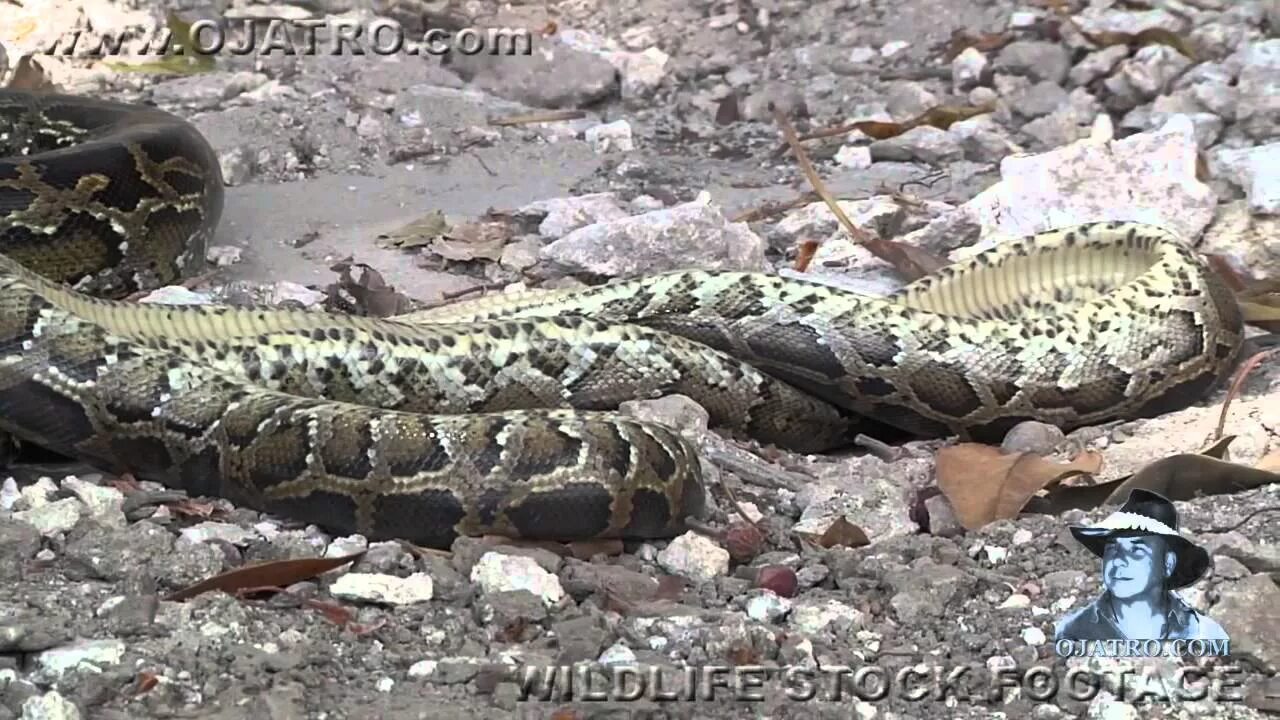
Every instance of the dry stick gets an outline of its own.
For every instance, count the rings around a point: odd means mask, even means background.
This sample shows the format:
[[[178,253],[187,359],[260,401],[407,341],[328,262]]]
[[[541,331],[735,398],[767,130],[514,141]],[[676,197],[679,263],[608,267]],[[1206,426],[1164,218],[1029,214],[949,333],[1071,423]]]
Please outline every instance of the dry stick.
[[[1225,398],[1213,439],[1216,440],[1222,437],[1223,432],[1229,407],[1233,399],[1239,392],[1245,380],[1255,367],[1260,364],[1263,359],[1278,352],[1280,348],[1272,348],[1254,354],[1247,359],[1235,373],[1231,385]]]
[[[505,118],[490,119],[489,124],[496,126],[512,126],[579,119],[586,117],[586,113],[579,110],[560,110],[509,116]]]
[[[742,212],[730,218],[730,222],[755,222],[811,203],[818,197],[816,193],[808,192],[790,200],[764,204],[760,207]]]
[[[774,107],[772,110],[774,117],[806,178],[814,190],[831,210],[847,233],[856,241],[877,257],[889,263],[900,272],[918,278],[929,274],[930,268],[924,267],[894,243],[882,242],[853,224],[824,185],[814,169],[797,136],[793,126],[781,111]]]
[[[1250,513],[1237,523],[1233,525],[1225,526],[1213,526],[1197,532],[1224,533],[1233,531],[1241,527],[1260,514],[1271,512],[1280,512],[1280,506],[1265,506]]]
[[[827,190],[814,169],[796,134],[794,127],[780,110],[774,106],[773,114],[804,175],[814,190],[827,205],[850,236],[861,244],[867,244],[871,239],[870,235],[854,225]]]

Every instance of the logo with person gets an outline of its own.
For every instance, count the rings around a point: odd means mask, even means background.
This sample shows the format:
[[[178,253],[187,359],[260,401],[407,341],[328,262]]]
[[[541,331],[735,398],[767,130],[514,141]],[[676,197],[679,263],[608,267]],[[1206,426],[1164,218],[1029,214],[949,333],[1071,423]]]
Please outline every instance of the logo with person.
[[[1226,654],[1229,639],[1219,622],[1194,609],[1175,592],[1192,585],[1205,575],[1211,564],[1208,552],[1179,532],[1176,508],[1168,499],[1153,491],[1134,489],[1121,507],[1097,525],[1071,526],[1073,537],[1102,561],[1102,591],[1092,602],[1060,619],[1054,636],[1059,655],[1142,655],[1163,654],[1166,640],[1174,644],[1174,654],[1213,655]]]

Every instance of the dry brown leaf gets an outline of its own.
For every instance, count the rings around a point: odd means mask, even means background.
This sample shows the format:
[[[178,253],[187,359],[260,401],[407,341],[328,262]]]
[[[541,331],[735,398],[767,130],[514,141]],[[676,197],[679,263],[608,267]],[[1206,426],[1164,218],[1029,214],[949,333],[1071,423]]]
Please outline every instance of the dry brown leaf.
[[[1142,488],[1158,492],[1172,500],[1188,500],[1200,496],[1226,494],[1280,481],[1280,472],[1264,467],[1251,467],[1222,460],[1234,436],[1226,436],[1218,439],[1198,453],[1183,453],[1156,460],[1130,475],[1088,486],[1078,487],[1056,486],[1044,498],[1035,498],[1026,511],[1056,515],[1071,509],[1090,510],[1104,505],[1122,503],[1131,489]]]
[[[484,221],[460,225],[433,238],[429,244],[429,251],[447,260],[466,262],[478,259],[496,261],[500,259],[504,248],[513,236],[513,227],[509,222],[499,221]]]
[[[347,258],[330,267],[339,274],[339,281],[326,287],[325,310],[377,317],[389,317],[407,312],[411,306],[410,299],[386,283],[381,274],[366,264],[353,262]],[[351,270],[357,267],[362,270],[359,280],[353,278]]]
[[[355,561],[364,555],[362,551],[347,556],[332,558],[305,558],[263,562],[235,569],[194,584],[170,594],[163,599],[167,601],[182,601],[213,590],[234,594],[250,589],[286,587],[291,584],[312,578],[334,569]]]
[[[897,271],[910,280],[915,280],[935,272],[951,263],[944,258],[937,256],[922,248],[906,243],[871,237],[865,244],[878,256],[891,262]]]
[[[715,121],[717,125],[729,125],[741,120],[741,114],[738,95],[734,92],[732,92],[720,101],[715,116]]]
[[[451,227],[442,211],[435,210],[391,232],[378,235],[375,241],[378,246],[388,248],[408,249],[427,246],[435,239],[449,232]]]
[[[136,698],[147,693],[158,685],[159,679],[155,673],[147,671],[139,672],[133,684],[128,693],[131,697]]]
[[[818,241],[811,239],[803,239],[798,244],[797,255],[793,265],[794,269],[800,272],[806,272],[813,259],[820,244]]]
[[[862,547],[870,544],[870,540],[863,529],[840,516],[815,541],[821,548],[830,548],[838,546],[853,548]]]
[[[996,520],[1015,518],[1035,495],[1066,477],[1083,474],[1096,474],[1102,466],[1102,457],[1098,453],[1087,451],[1080,453],[1069,463],[1058,463],[1030,453],[1003,453],[1000,448],[977,443],[962,443],[939,450],[936,459],[937,486],[949,500],[961,525],[972,531]]]
[[[1155,491],[1172,500],[1188,500],[1201,496],[1234,493],[1273,483],[1280,482],[1280,473],[1230,462],[1199,454],[1186,453],[1167,457],[1148,464],[1129,478],[1117,484],[1104,504],[1117,504],[1123,502],[1131,490],[1140,488]]]
[[[30,55],[24,55],[16,62],[7,87],[16,90],[39,91],[48,91],[54,89],[54,85],[48,74],[38,61]]]
[[[1269,472],[1280,473],[1280,451],[1273,451],[1260,459],[1254,466],[1257,469]]]

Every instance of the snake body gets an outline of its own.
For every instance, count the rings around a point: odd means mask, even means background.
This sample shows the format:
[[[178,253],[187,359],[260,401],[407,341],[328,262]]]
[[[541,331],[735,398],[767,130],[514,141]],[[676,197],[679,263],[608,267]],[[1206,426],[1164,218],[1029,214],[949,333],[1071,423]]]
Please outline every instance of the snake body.
[[[538,539],[670,537],[704,509],[705,490],[695,445],[672,428],[613,412],[618,402],[679,392],[700,402],[714,425],[806,452],[838,447],[869,422],[924,436],[997,437],[1021,420],[1038,419],[1067,429],[1114,419],[1150,416],[1195,402],[1237,361],[1243,322],[1233,296],[1184,242],[1158,227],[1119,222],[1080,224],[1007,242],[879,299],[812,282],[760,273],[677,271],[585,289],[487,297],[389,319],[278,309],[144,305],[118,299],[197,272],[223,207],[217,156],[190,123],[159,110],[76,97],[0,90],[0,431],[98,466],[342,531],[445,547],[459,534],[490,533]]]

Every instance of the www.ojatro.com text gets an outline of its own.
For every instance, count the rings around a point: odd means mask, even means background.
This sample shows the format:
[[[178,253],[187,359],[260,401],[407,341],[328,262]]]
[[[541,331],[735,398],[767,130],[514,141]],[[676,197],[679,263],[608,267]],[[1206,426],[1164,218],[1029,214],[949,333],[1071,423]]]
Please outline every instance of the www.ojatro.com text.
[[[633,665],[601,667],[584,664],[573,666],[524,666],[516,673],[520,699],[527,702],[630,701],[705,702],[719,700],[758,702],[779,697],[796,702],[875,702],[894,699],[910,702],[953,699],[961,702],[999,704],[1021,697],[1041,703],[1064,698],[1086,702],[1105,690],[1124,702],[1243,701],[1244,671],[1234,665],[1209,669],[1192,665],[1177,667],[1148,667],[1102,671],[1079,667],[1035,666],[992,670],[980,665],[916,665],[894,669],[875,665],[829,667],[699,666],[679,668]]]
[[[56,37],[42,49],[44,54],[82,57],[192,55],[312,56],[316,55],[355,56],[380,55],[440,56],[445,54],[527,56],[533,53],[534,32],[523,28],[428,28],[420,32],[410,32],[397,22],[387,19],[360,21],[337,18],[315,19],[249,19],[237,20],[195,20],[184,37],[169,28],[158,28],[148,31],[123,31],[115,33],[99,33],[77,30]]]

